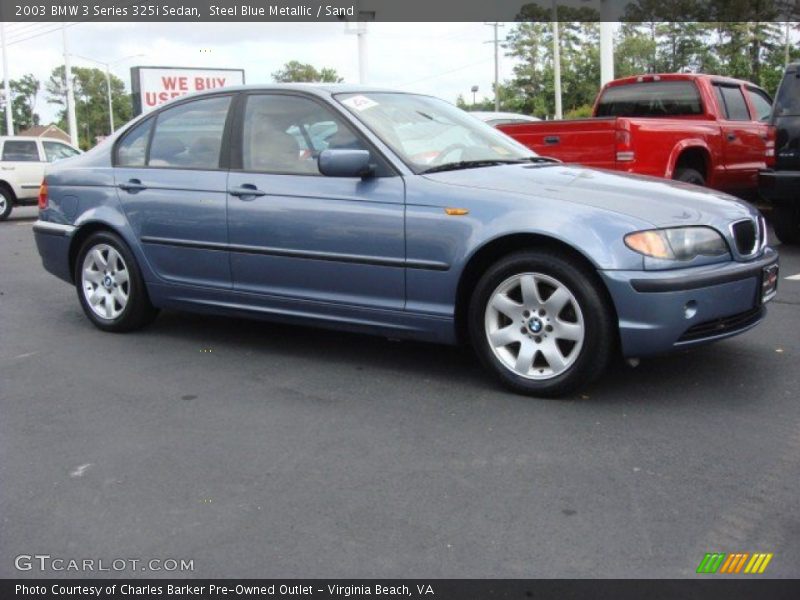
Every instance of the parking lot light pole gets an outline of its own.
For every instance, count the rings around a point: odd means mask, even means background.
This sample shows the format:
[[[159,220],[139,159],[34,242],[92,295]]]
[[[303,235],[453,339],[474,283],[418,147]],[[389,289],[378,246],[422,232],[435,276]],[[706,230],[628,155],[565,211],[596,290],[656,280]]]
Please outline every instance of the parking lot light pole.
[[[110,63],[108,63],[91,58],[75,54],[71,56],[99,64],[105,68],[105,74],[107,93],[107,97],[109,116],[110,134],[115,133],[115,126],[113,112],[113,103],[110,68],[117,64],[131,59],[145,56],[145,54],[137,54],[124,57]]]
[[[0,37],[2,37],[3,71],[4,82],[3,82],[5,106],[6,124],[6,134],[10,136],[14,135],[13,112],[13,107],[11,94],[10,90],[7,53],[6,39],[5,22],[0,22]]]

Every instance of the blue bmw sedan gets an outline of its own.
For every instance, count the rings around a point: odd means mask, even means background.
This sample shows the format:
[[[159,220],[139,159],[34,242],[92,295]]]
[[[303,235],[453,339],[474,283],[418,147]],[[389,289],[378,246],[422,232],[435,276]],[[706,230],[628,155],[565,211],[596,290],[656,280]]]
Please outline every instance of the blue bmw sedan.
[[[752,206],[724,194],[682,183],[584,168],[545,159],[444,101],[426,96],[345,86],[295,85],[232,88],[184,97],[143,116],[88,153],[53,165],[42,184],[35,238],[45,269],[77,288],[78,299],[88,319],[101,330],[122,333],[151,323],[160,308],[230,314],[453,344],[470,343],[483,365],[511,390],[537,396],[562,396],[600,374],[613,356],[638,357],[689,347],[742,333],[760,322],[777,286],[778,254],[767,244],[764,220]]]

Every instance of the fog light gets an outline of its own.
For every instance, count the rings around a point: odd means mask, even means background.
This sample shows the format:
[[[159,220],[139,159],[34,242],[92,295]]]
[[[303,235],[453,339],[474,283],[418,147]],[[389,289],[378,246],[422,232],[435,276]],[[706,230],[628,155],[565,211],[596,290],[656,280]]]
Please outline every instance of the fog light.
[[[684,313],[684,317],[688,320],[694,318],[697,312],[697,305],[696,301],[692,300],[687,302],[683,308]]]

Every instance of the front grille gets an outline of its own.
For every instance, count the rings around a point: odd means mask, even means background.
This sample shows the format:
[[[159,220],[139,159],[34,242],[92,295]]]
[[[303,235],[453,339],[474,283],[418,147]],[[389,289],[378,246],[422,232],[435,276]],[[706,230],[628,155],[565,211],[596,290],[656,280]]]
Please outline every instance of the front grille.
[[[758,248],[758,233],[755,221],[749,219],[734,223],[731,228],[735,244],[739,254],[743,256],[748,256],[755,253]]]
[[[683,342],[696,341],[701,339],[713,337],[743,329],[757,322],[763,317],[764,311],[764,307],[756,307],[756,308],[730,316],[707,321],[698,324],[691,327],[678,339],[678,343]]]

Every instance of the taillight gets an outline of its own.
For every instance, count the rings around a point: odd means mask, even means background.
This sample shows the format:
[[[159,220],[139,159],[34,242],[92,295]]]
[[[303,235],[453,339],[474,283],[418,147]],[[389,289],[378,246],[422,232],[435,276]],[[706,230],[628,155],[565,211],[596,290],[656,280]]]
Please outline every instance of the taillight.
[[[43,210],[47,208],[48,204],[48,187],[45,181],[43,181],[40,186],[39,190],[38,201],[38,206],[39,210]]]
[[[773,126],[769,126],[765,144],[765,163],[768,168],[774,168],[775,164],[775,155],[776,133],[776,128]]]
[[[618,129],[615,136],[616,146],[616,161],[621,162],[630,162],[635,160],[635,154],[631,146],[631,135],[630,131],[623,129]]]

